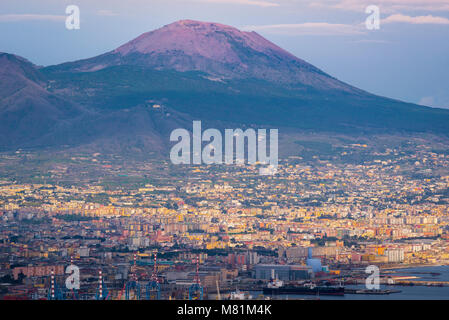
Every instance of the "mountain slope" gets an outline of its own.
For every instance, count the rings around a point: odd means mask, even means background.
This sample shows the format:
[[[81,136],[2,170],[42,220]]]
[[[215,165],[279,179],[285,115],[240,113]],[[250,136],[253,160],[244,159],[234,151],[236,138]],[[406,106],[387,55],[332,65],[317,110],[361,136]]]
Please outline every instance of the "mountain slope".
[[[171,112],[178,111],[195,119],[228,122],[247,125],[253,124],[331,132],[341,132],[357,134],[363,133],[396,132],[424,132],[444,134],[449,133],[449,110],[434,109],[370,95],[357,95],[338,92],[325,92],[312,88],[305,90],[301,88],[288,88],[265,81],[252,79],[240,79],[221,81],[211,81],[204,73],[165,71],[135,66],[114,66],[96,72],[76,73],[47,73],[55,82],[54,87],[56,91],[67,91],[78,102],[92,107],[101,112],[110,112],[111,110],[132,109],[137,106],[159,104],[171,108]]]
[[[64,99],[49,92],[44,88],[45,84],[43,77],[34,65],[28,61],[20,57],[13,55],[4,53],[0,53],[0,147],[14,147],[41,144],[51,144],[50,140],[56,143],[58,139],[45,140],[44,137],[63,128],[71,123],[75,119],[83,115],[85,111],[74,103]]]
[[[50,92],[57,83],[50,79],[30,62],[20,57],[0,52],[0,151],[21,148],[51,147],[87,145],[98,142],[107,145],[110,150],[128,150],[137,147],[155,151],[163,149],[164,145],[162,135],[167,134],[180,124],[189,125],[192,120],[186,116],[172,111],[171,117],[165,116],[169,111],[161,112],[140,106],[136,106],[131,110],[124,109],[107,112],[98,112],[92,107],[85,108],[82,102],[75,99],[64,89],[64,94],[54,92]]]
[[[182,20],[144,34],[112,51],[94,58],[68,63],[58,66],[60,70],[86,72],[97,71],[107,67],[121,65],[134,65],[148,67],[158,70],[195,71],[201,71],[219,79],[253,78],[286,84],[304,85],[324,90],[340,90],[359,94],[360,90],[341,82],[308,63],[296,57],[267,40],[255,32],[244,32],[232,27],[215,23],[209,23],[190,20]]]
[[[12,55],[0,55],[0,108],[0,149],[11,149],[19,147],[107,145],[110,150],[140,150],[162,151],[169,146],[169,133],[176,128],[191,128],[192,120],[203,120],[206,126],[219,128],[254,127],[275,127],[281,129],[279,133],[301,131],[355,135],[384,133],[405,135],[419,133],[426,133],[449,136],[449,110],[424,107],[373,95],[339,81],[315,67],[283,50],[255,33],[245,32],[224,25],[184,20],[142,35],[112,51],[97,57],[38,69],[28,61]]]

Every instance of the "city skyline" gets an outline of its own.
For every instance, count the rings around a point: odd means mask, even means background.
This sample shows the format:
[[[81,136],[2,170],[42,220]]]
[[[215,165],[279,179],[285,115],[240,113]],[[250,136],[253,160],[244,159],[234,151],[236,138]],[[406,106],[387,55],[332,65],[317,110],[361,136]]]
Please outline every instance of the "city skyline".
[[[280,315],[280,306],[301,306],[303,300],[434,300],[449,300],[449,0],[328,0],[307,2],[298,0],[155,0],[105,1],[7,0],[0,3],[0,300],[168,300],[156,305],[168,314],[182,316]],[[194,307],[189,300],[204,300]]]

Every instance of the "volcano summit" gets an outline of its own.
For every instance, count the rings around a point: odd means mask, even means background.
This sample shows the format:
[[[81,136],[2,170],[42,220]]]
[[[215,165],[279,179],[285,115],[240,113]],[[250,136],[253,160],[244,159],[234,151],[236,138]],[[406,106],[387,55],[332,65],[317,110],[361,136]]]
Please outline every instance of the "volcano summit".
[[[279,132],[305,132],[330,134],[367,135],[382,133],[405,135],[427,133],[446,137],[449,132],[449,110],[430,108],[373,95],[338,80],[316,67],[282,49],[255,32],[245,32],[226,25],[188,20],[182,20],[143,34],[114,50],[92,58],[41,68],[15,56],[0,59],[1,76],[9,81],[0,82],[0,122],[6,128],[12,128],[23,119],[33,124],[33,117],[46,125],[37,127],[30,133],[26,130],[6,130],[0,142],[0,149],[46,146],[51,140],[51,145],[82,145],[94,143],[113,147],[134,145],[138,149],[163,150],[169,140],[169,132],[175,128],[187,128],[195,119],[217,128],[262,126],[288,129]],[[32,89],[38,93],[39,99],[33,99],[27,93]],[[19,106],[21,111],[12,117],[10,111]],[[6,67],[13,59],[19,68]],[[11,90],[13,83],[24,85]],[[25,104],[24,93],[28,96]]]

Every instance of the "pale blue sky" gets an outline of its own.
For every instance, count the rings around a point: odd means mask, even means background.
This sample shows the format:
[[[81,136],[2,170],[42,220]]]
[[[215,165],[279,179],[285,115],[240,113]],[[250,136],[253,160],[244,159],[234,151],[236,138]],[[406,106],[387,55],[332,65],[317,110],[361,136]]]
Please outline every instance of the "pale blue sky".
[[[0,5],[0,51],[18,54],[37,64],[47,65],[94,56],[113,49],[142,33],[181,19],[191,19],[218,22],[249,30],[255,30],[278,45],[340,79],[370,92],[406,101],[449,108],[449,0],[219,0],[39,0],[1,0]],[[81,29],[69,31],[65,27],[65,7],[72,4],[78,5],[81,12]],[[364,9],[369,5],[378,5],[381,11],[381,30],[368,31],[363,24],[368,16]]]

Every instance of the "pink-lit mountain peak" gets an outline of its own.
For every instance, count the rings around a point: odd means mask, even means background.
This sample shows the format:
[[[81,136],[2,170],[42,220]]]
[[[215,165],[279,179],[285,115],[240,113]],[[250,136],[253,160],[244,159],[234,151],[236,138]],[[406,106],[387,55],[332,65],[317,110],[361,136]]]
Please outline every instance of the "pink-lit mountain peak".
[[[214,79],[224,80],[229,79],[256,79],[274,82],[310,86],[320,89],[340,89],[354,92],[353,88],[333,78],[314,66],[298,58],[274,44],[255,32],[240,31],[236,28],[218,23],[204,22],[189,20],[182,20],[167,25],[156,30],[145,33],[112,51],[96,57],[64,64],[65,69],[81,72],[93,72],[113,66],[126,65],[138,66],[158,70],[171,70],[181,72],[187,72],[192,71],[206,73]]]
[[[239,45],[258,52],[270,55],[274,54],[291,59],[298,59],[287,52],[264,38],[255,32],[247,32],[241,31],[233,27],[217,23],[203,22],[191,20],[182,20],[170,24],[156,30],[146,33],[118,48],[115,52],[123,55],[127,55],[131,53],[150,54],[165,53],[182,53],[189,56],[199,56],[223,63],[243,63],[242,59],[235,50],[235,45]]]

